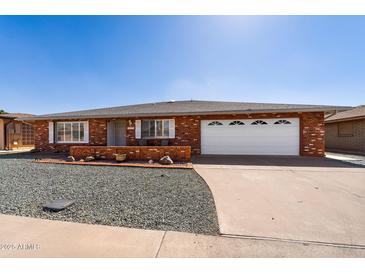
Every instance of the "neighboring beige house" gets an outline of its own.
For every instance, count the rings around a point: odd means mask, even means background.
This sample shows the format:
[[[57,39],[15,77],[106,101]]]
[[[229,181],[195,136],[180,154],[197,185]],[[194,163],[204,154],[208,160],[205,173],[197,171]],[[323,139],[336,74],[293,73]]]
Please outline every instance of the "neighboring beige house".
[[[23,121],[18,121],[15,119],[29,117],[33,116],[29,114],[15,113],[11,113],[7,114],[0,114],[0,150],[24,149],[29,148],[34,148],[34,130],[32,125]]]
[[[325,119],[326,137],[326,150],[331,151],[348,152],[352,153],[365,155],[365,105],[362,105],[350,110],[340,112]]]

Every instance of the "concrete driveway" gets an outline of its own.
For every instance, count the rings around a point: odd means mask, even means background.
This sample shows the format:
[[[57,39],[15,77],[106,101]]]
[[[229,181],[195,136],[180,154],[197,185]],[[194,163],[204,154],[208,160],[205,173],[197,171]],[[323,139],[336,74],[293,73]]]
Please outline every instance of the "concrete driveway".
[[[284,240],[307,241],[344,244],[349,245],[365,245],[365,168],[349,165],[335,160],[323,158],[294,157],[250,156],[200,156],[194,160],[194,168],[205,180],[211,189],[216,204],[221,234],[236,235],[275,240]]]

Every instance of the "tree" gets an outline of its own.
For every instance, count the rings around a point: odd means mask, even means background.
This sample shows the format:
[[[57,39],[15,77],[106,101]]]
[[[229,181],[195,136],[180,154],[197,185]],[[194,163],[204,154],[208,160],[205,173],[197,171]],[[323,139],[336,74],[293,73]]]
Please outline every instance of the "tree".
[[[3,111],[5,110],[0,109],[0,114],[7,114],[7,112]]]

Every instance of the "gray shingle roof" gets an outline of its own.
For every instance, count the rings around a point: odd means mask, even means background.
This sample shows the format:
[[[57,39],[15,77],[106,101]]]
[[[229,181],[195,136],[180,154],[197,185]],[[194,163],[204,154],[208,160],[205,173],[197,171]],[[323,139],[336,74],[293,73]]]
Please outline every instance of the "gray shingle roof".
[[[173,115],[173,116],[194,114],[198,115],[242,113],[278,112],[292,112],[327,111],[331,111],[340,109],[344,110],[350,107],[316,105],[288,104],[255,103],[239,102],[204,101],[190,100],[188,101],[176,101],[152,103],[105,108],[68,112],[34,116],[31,118],[24,118],[27,120],[63,119],[82,118],[100,118],[123,117],[139,117],[156,116]]]
[[[325,122],[334,122],[344,120],[349,120],[365,118],[365,105],[362,105],[357,107],[346,111],[340,112],[327,118],[326,118]]]

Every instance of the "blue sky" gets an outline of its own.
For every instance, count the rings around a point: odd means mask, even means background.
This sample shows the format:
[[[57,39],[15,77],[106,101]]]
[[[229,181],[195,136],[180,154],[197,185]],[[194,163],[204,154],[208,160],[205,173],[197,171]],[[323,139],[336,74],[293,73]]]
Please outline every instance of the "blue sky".
[[[285,16],[170,16],[164,17],[154,16],[0,16],[0,108],[12,112],[25,112],[39,114],[158,101],[190,99],[260,102],[354,105],[365,104],[365,17]]]

